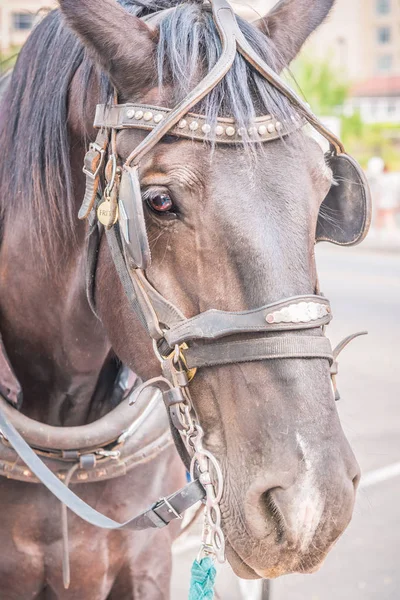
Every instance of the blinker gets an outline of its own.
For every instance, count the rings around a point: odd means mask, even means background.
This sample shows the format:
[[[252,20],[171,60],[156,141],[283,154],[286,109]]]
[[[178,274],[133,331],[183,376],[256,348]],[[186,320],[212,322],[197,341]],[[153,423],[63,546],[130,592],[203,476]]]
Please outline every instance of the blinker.
[[[126,248],[136,267],[140,269],[145,270],[151,265],[151,255],[147,233],[143,208],[143,203],[139,179],[137,166],[130,167],[125,165],[123,169],[119,193],[119,221],[121,230],[126,244]]]
[[[326,157],[333,174],[333,182],[330,190],[321,207],[316,232],[316,242],[325,241],[344,246],[352,246],[360,243],[367,235],[371,220],[371,192],[365,175],[359,164],[351,157],[345,153],[337,154],[334,148]]]

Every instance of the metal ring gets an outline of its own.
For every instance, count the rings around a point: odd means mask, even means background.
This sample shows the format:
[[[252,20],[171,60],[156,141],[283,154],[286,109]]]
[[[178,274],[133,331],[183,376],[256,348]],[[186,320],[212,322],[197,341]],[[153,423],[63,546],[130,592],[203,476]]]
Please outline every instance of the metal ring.
[[[223,476],[222,471],[217,460],[211,453],[206,450],[202,450],[201,454],[210,460],[214,467],[216,472],[218,485],[217,492],[215,495],[215,503],[219,503],[222,497],[224,484],[223,481]],[[193,481],[194,479],[194,471],[196,463],[199,464],[199,457],[195,455],[192,460],[190,468],[190,474]]]

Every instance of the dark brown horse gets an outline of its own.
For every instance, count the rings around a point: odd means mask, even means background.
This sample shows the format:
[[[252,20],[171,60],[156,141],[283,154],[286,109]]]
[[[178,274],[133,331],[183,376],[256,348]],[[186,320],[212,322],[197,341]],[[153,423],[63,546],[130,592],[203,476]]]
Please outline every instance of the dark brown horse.
[[[3,152],[0,168],[2,216],[0,326],[6,349],[24,392],[23,412],[30,417],[55,426],[81,425],[94,421],[112,407],[105,400],[113,382],[99,390],[100,375],[114,359],[111,350],[145,380],[159,374],[159,366],[147,337],[129,307],[104,239],[101,246],[94,289],[99,321],[89,306],[85,281],[87,228],[76,218],[84,190],[81,168],[87,142],[95,136],[92,126],[96,103],[110,98],[115,85],[121,100],[174,107],[214,64],[221,45],[210,14],[194,1],[164,13],[157,27],[138,18],[162,8],[176,8],[176,0],[130,0],[123,9],[112,0],[60,0],[61,12],[54,11],[36,28],[21,53],[1,109],[1,145]],[[144,158],[140,174],[154,264],[146,274],[155,287],[189,316],[211,307],[234,311],[245,310],[287,297],[313,293],[318,285],[313,249],[318,212],[332,179],[318,144],[301,132],[262,147],[216,147],[167,137]],[[359,471],[341,428],[335,406],[327,360],[314,359],[259,362],[200,370],[193,384],[194,405],[206,435],[205,443],[221,463],[226,482],[221,505],[228,558],[236,573],[244,578],[273,577],[292,572],[310,572],[317,568],[351,519]],[[170,549],[175,530],[152,533],[107,533],[70,518],[71,588],[63,591],[61,570],[62,542],[59,504],[42,486],[0,479],[1,530],[1,600],[71,598],[80,599],[169,599]],[[156,459],[111,482],[87,484],[76,490],[89,504],[121,521],[182,484],[183,470],[171,448]],[[329,11],[334,0],[283,0],[266,18],[252,26],[240,21],[246,38],[277,72],[287,66]],[[197,109],[213,117],[227,115],[246,125],[255,115],[271,113],[282,120],[293,112],[288,101],[237,58],[231,72]],[[141,132],[123,131],[118,136],[118,154],[124,159],[145,135]],[[165,216],[156,211],[162,201],[172,208]]]

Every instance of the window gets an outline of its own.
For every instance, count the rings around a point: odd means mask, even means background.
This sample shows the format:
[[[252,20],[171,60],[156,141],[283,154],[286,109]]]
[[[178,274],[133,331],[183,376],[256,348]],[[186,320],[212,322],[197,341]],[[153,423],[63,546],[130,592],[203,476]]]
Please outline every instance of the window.
[[[391,31],[390,27],[385,26],[383,27],[379,27],[377,30],[377,34],[378,42],[381,44],[385,44],[390,42],[391,40]]]
[[[13,19],[13,28],[16,30],[29,30],[33,27],[34,21],[34,15],[29,13],[13,13],[12,17]]]
[[[377,0],[376,9],[378,14],[384,15],[389,13],[391,9],[390,2],[390,0]]]
[[[377,63],[377,67],[379,72],[387,72],[391,70],[392,69],[393,61],[393,56],[390,54],[385,54],[387,55],[382,55],[378,57]]]

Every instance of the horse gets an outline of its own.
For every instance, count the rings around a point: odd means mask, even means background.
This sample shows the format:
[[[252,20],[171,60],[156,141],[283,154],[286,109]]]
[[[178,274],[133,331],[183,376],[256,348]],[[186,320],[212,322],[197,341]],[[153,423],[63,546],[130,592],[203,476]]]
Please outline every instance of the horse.
[[[155,0],[60,0],[60,8],[48,14],[35,28],[21,52],[1,104],[0,139],[4,149],[1,167],[0,329],[6,353],[24,396],[16,408],[27,418],[60,429],[91,425],[110,414],[113,388],[121,363],[145,381],[157,376],[161,367],[138,316],[133,312],[114,265],[104,234],[99,243],[92,294],[87,285],[88,221],[77,219],[86,183],[81,169],[88,143],[96,139],[93,123],[97,103],[112,104],[115,88],[119,102],[171,108],[183,100],[215,64],[221,51],[221,40],[210,10],[199,1]],[[287,298],[318,293],[314,248],[320,208],[333,183],[332,171],[318,143],[298,127],[289,136],[278,136],[268,144],[214,144],[168,134],[146,154],[140,165],[140,183],[152,261],[145,275],[158,292],[190,317],[210,308],[223,311],[246,311]],[[293,572],[308,573],[317,569],[350,521],[360,474],[358,464],[342,430],[335,405],[329,362],[321,357],[230,363],[199,370],[191,383],[193,405],[204,432],[204,445],[217,459],[225,480],[220,507],[228,561],[241,578],[272,578]],[[64,545],[59,502],[43,487],[9,476],[0,479],[2,561],[0,575],[3,600],[66,598],[167,600],[170,596],[171,544],[178,531],[175,526],[156,532],[112,532],[97,530],[70,514],[68,525],[71,575],[69,590],[64,590],[61,569]],[[120,521],[184,483],[185,471],[174,449],[168,444],[156,455],[117,479],[70,485],[88,503]],[[246,130],[259,115],[274,115],[277,124],[301,117],[286,97],[237,54],[230,71],[195,108],[210,124],[229,117]],[[263,18],[251,24],[237,18],[243,36],[277,74],[296,57],[306,40],[328,15],[335,0],[283,0]],[[144,130],[124,129],[116,134],[117,153],[123,160],[147,137]],[[298,335],[308,338],[312,330],[304,329]]]

